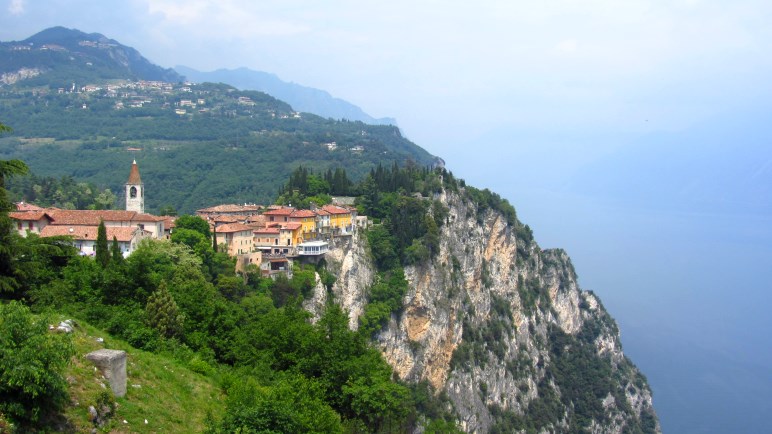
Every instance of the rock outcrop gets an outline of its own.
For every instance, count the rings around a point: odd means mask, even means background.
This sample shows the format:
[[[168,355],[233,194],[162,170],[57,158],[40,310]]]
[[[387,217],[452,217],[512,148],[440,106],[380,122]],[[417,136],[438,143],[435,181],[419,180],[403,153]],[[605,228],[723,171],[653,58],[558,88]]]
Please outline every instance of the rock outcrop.
[[[444,192],[433,197],[450,210],[442,227],[439,254],[425,263],[404,268],[409,285],[401,311],[393,314],[388,325],[377,336],[377,344],[400,378],[410,382],[427,381],[438,394],[442,392],[458,418],[460,427],[469,432],[510,431],[619,433],[660,431],[647,381],[622,352],[617,326],[594,294],[580,289],[569,256],[562,250],[541,250],[533,240],[529,228],[519,223],[509,224],[502,214],[492,209],[481,210],[462,193]],[[367,301],[367,291],[376,274],[363,236],[356,236],[334,247],[327,258],[328,268],[338,276],[331,290],[336,301],[350,313],[350,326],[354,329]],[[327,290],[320,285],[307,308],[316,313],[327,299]]]

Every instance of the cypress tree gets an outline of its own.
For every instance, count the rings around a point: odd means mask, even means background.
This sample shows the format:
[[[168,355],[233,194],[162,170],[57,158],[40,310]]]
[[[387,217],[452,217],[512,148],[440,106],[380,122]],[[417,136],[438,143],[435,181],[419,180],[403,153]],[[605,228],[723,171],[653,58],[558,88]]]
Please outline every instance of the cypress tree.
[[[8,211],[15,209],[13,204],[9,198],[5,186],[5,181],[12,176],[25,174],[29,171],[27,167],[21,160],[0,160],[0,294],[13,292],[18,288],[19,284],[15,277],[14,257],[16,252],[15,247],[15,239],[16,235],[12,233],[16,230],[12,221],[8,215]],[[0,123],[0,132],[10,130]]]
[[[116,236],[114,236],[112,241],[111,250],[111,259],[114,264],[120,264],[123,260],[123,256],[118,242]]]
[[[95,253],[96,261],[103,267],[107,267],[110,261],[110,252],[108,247],[108,243],[105,224],[103,220],[101,220],[98,228],[96,244],[95,249]]]

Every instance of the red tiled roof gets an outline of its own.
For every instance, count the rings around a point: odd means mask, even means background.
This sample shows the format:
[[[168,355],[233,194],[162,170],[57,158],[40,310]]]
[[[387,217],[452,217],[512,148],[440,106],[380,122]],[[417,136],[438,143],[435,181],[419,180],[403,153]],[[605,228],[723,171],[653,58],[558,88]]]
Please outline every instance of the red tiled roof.
[[[40,237],[65,236],[71,236],[77,240],[96,240],[98,231],[98,226],[88,225],[49,225],[41,229]],[[135,232],[140,229],[134,227],[107,227],[106,230],[108,242],[112,241],[113,237],[122,242],[129,242],[133,237]]]
[[[315,213],[313,211],[307,210],[294,210],[290,215],[291,218],[300,218],[315,217]]]
[[[45,209],[43,208],[33,204],[22,202],[17,202],[19,203],[15,203],[16,209],[16,210],[21,212],[36,211],[41,211]]]
[[[302,225],[301,223],[295,222],[288,222],[290,223],[285,223],[281,225],[281,229],[295,230],[301,227]]]
[[[17,220],[28,221],[36,221],[40,220],[45,217],[48,217],[48,214],[44,211],[26,211],[22,212],[9,212],[8,215],[11,219]]]
[[[294,208],[286,207],[278,209],[274,209],[264,212],[263,215],[274,216],[288,216],[290,215],[294,212]]]
[[[261,206],[257,205],[247,205],[227,204],[219,205],[207,208],[200,209],[195,212],[200,213],[228,213],[235,212],[256,211],[260,210]]]
[[[232,233],[244,231],[252,231],[253,229],[249,226],[243,224],[237,223],[230,224],[222,225],[216,227],[216,233]]]
[[[141,184],[141,180],[136,160],[134,160],[132,164],[130,174],[128,179],[127,184]]]
[[[213,221],[219,223],[234,223],[239,221],[239,219],[233,216],[225,215],[219,215],[215,217],[214,216]]]
[[[328,212],[331,214],[350,214],[350,211],[344,208],[338,206],[332,205],[325,205],[324,207],[323,205],[323,210]]]
[[[52,220],[51,225],[91,225],[95,226],[99,224],[100,220],[109,221],[142,222],[158,222],[160,218],[147,214],[143,214],[133,211],[111,210],[50,210],[48,213]]]
[[[165,230],[171,229],[176,227],[176,226],[175,222],[177,217],[173,216],[165,216],[160,218],[163,219],[164,225]]]
[[[281,230],[277,227],[273,227],[271,228],[265,228],[252,230],[254,234],[279,234]]]
[[[259,227],[265,226],[266,220],[265,216],[259,215],[254,215],[247,218],[247,222],[255,225]]]
[[[323,216],[327,216],[331,214],[323,209],[318,209],[314,211],[316,215]]]

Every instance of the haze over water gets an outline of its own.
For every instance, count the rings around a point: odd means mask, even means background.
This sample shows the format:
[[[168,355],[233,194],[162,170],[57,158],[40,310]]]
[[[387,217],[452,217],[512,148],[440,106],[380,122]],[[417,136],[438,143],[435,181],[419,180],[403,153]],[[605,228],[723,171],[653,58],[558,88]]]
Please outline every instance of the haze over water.
[[[505,157],[482,162],[472,153],[456,155],[462,176],[500,192],[515,204],[521,220],[530,224],[541,247],[563,247],[573,259],[582,288],[596,291],[620,326],[625,353],[646,373],[654,393],[654,403],[665,433],[770,432],[769,413],[772,409],[772,314],[772,214],[770,210],[772,135],[750,118],[735,130],[720,132],[717,126],[677,136],[681,147],[668,150],[672,137],[662,136],[637,138],[634,150],[624,147],[581,169],[568,170],[573,156],[527,146],[514,140]]]

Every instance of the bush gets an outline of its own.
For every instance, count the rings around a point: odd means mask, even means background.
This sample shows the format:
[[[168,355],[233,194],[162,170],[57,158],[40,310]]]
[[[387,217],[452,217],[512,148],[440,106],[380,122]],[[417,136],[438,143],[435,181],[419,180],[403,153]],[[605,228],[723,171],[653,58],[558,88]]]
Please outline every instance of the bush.
[[[74,351],[68,335],[50,334],[47,327],[47,321],[43,318],[35,318],[26,307],[16,302],[0,306],[0,412],[21,427],[35,425],[48,413],[56,413],[67,400],[67,383],[62,374]]]

